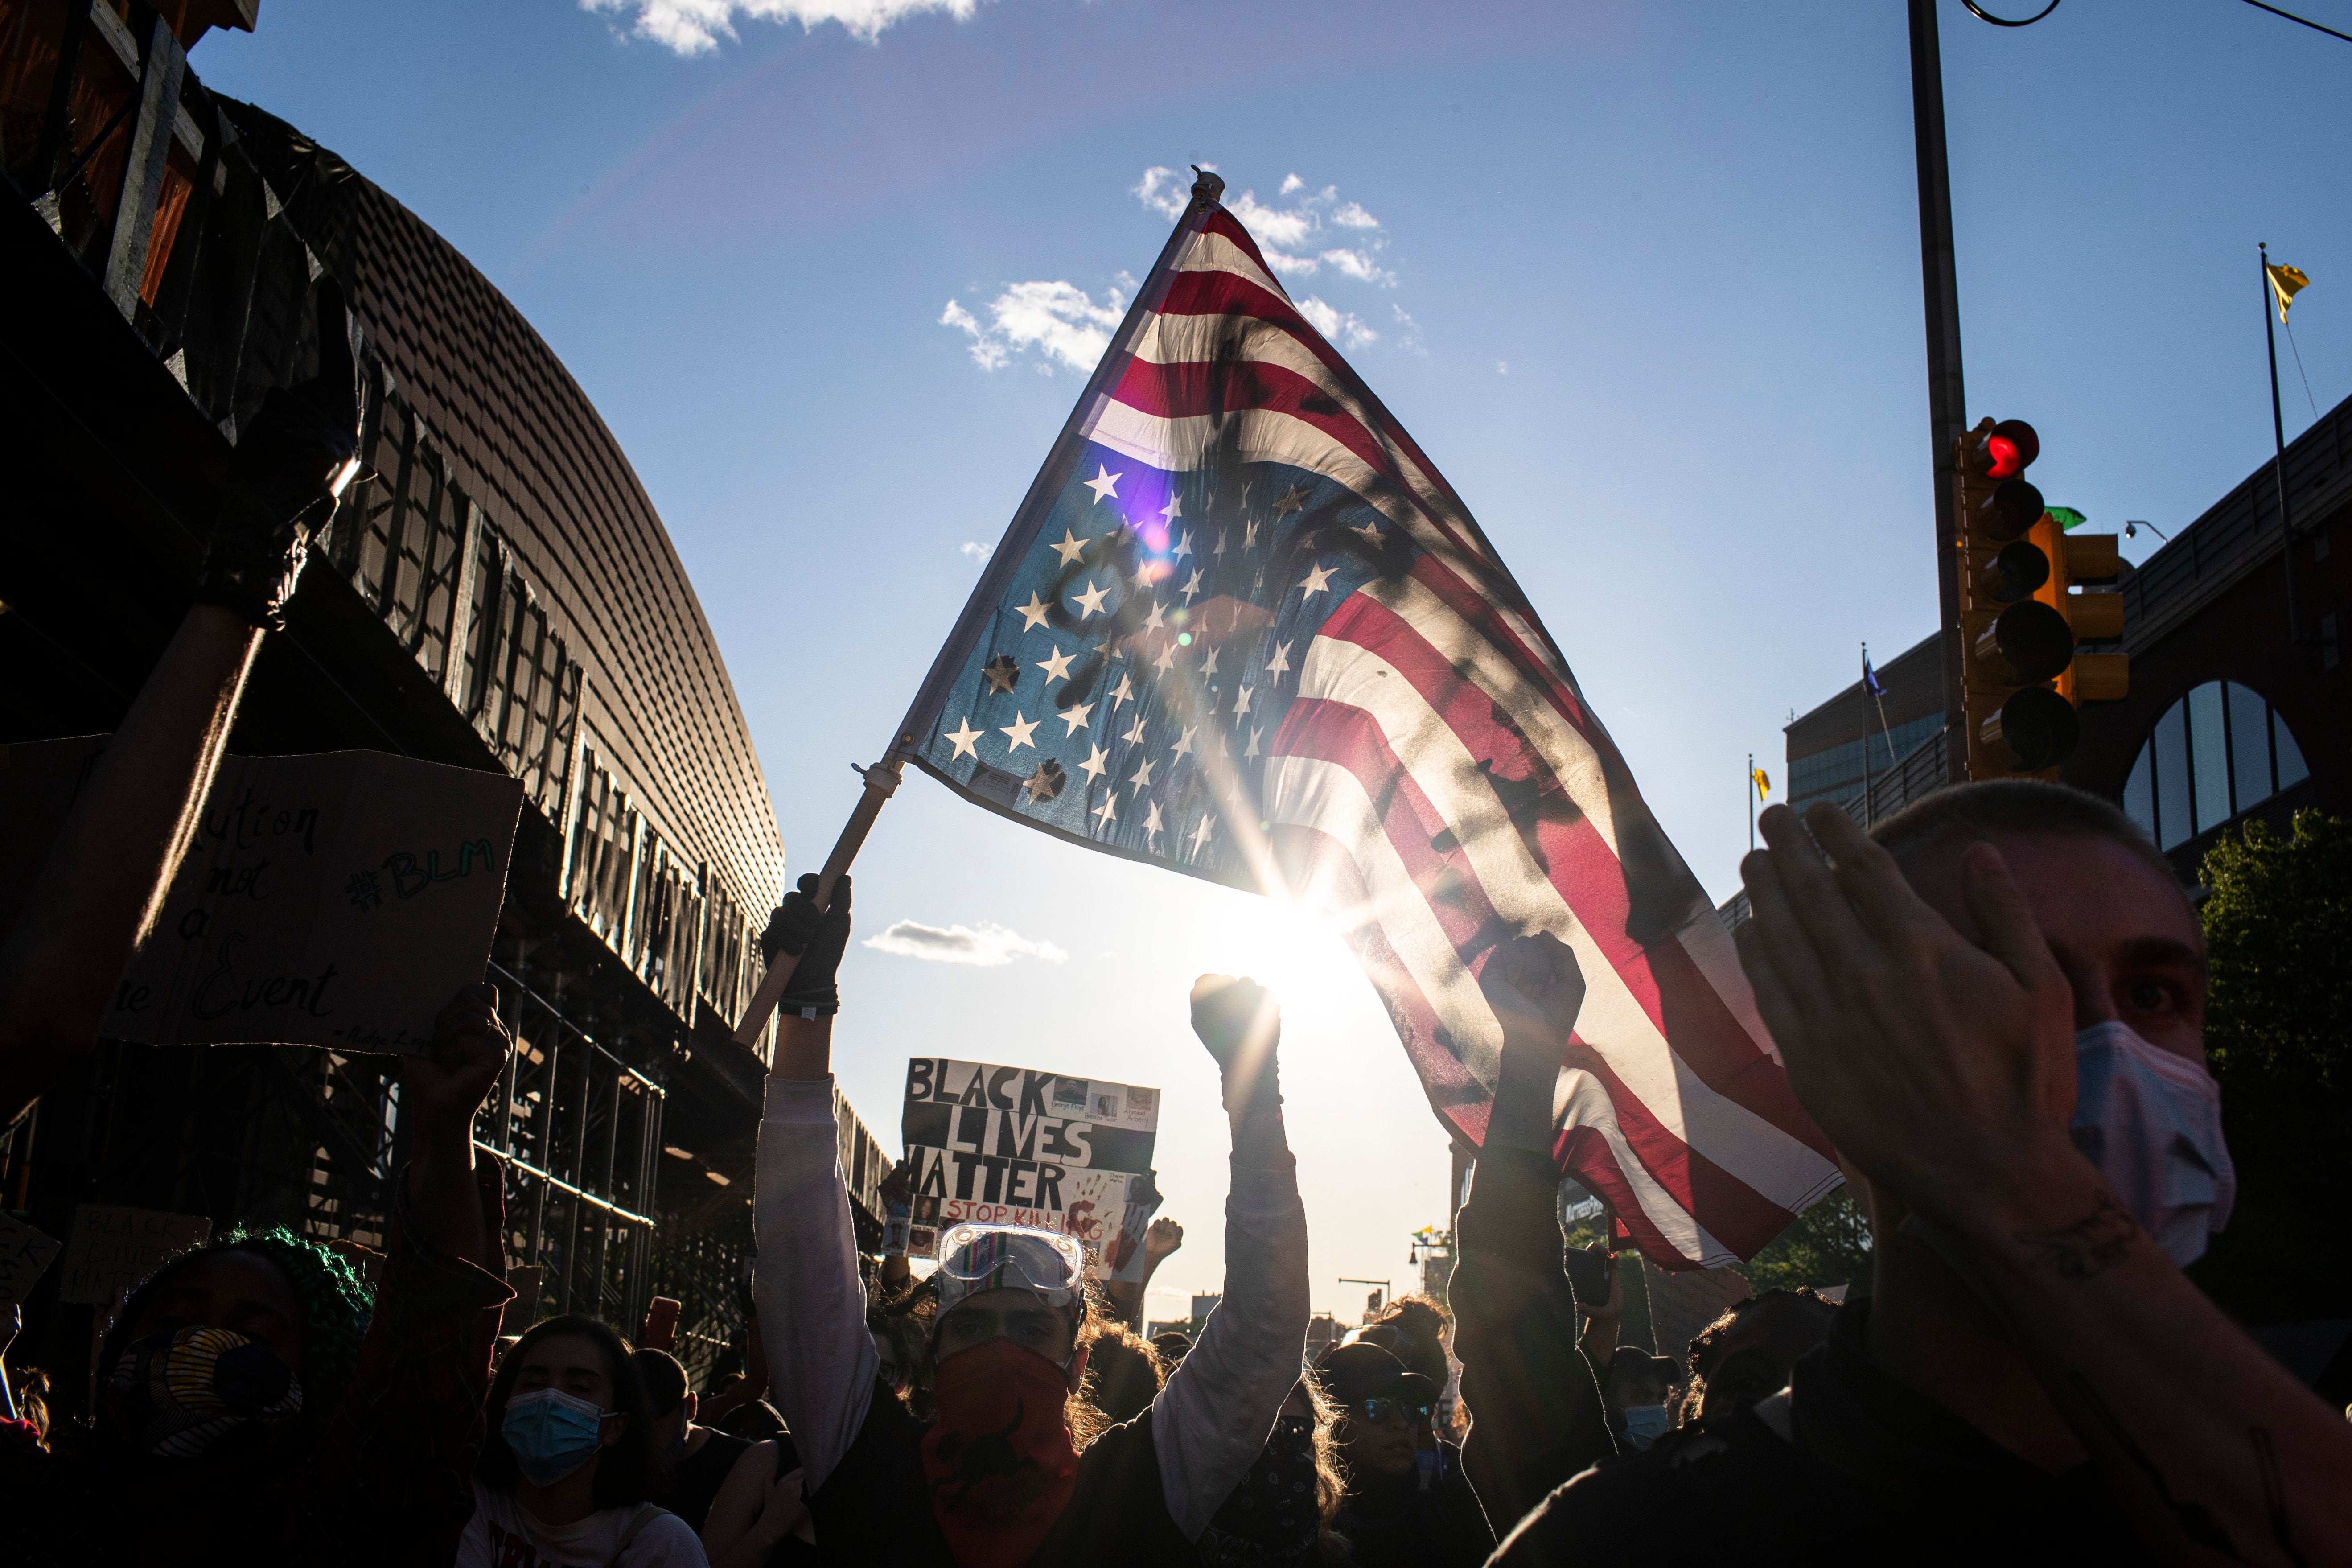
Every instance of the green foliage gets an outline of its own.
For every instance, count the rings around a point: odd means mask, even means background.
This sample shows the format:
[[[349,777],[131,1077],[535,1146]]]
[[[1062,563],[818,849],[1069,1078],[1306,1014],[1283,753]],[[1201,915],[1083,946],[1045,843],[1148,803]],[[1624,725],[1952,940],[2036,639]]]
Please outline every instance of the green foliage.
[[[1756,1295],[1774,1289],[1821,1288],[1868,1281],[1872,1266],[1872,1239],[1868,1218],[1847,1188],[1841,1186],[1798,1216],[1790,1226],[1740,1268]]]
[[[2210,850],[2200,874],[2211,893],[2201,910],[2211,976],[2204,1033],[2211,1068],[2221,1088],[2223,1128],[2239,1182],[2234,1211],[2190,1276],[2221,1308],[2246,1321],[2288,1321],[2340,1316],[2352,1293],[2352,1211],[2342,1199],[2352,1187],[2352,1044],[2343,1024],[2352,1011],[2352,825],[2314,810],[2297,812],[2287,837],[2254,822]]]
[[[2206,1037],[2212,1069],[2227,1093],[2239,1089],[2338,1092],[2352,1090],[2352,1038],[2343,1027],[2352,1005],[2352,824],[2309,808],[2294,814],[2291,837],[2281,837],[2260,822],[2248,823],[2242,837],[2226,837],[2209,852],[2200,874],[2211,893],[2202,910],[2211,973]]]

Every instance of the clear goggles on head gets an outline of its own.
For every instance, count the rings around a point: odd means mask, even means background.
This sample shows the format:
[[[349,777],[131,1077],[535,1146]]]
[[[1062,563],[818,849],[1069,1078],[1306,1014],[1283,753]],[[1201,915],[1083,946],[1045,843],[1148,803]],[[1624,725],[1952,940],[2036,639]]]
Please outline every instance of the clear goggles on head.
[[[940,1266],[933,1279],[942,1315],[965,1298],[986,1290],[1009,1288],[1028,1290],[1051,1306],[1068,1309],[1079,1300],[1085,1264],[1084,1246],[1074,1237],[1042,1228],[968,1224],[952,1226],[940,1236]]]

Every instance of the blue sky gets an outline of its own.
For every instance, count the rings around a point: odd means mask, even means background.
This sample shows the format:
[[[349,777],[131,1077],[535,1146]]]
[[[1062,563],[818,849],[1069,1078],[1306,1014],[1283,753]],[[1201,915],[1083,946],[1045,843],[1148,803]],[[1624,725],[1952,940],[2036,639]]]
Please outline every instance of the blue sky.
[[[1076,395],[1101,320],[1166,237],[1146,172],[1212,162],[1360,371],[1444,471],[1516,570],[1685,855],[1718,900],[1736,889],[1746,754],[1780,773],[1781,724],[1853,679],[1859,641],[1889,658],[1934,627],[1934,573],[1906,44],[1899,4],[1559,3],[1538,5],[1015,0],[928,7],[898,0],[537,0],[304,7],[272,0],[255,36],[211,34],[192,62],[212,87],[258,101],[341,153],[465,250],[552,343],[620,437],[677,541],[749,713],[795,870],[818,864],[880,747]],[[2294,326],[2317,408],[2352,392],[2352,211],[2341,198],[2352,47],[2231,0],[2074,0],[2032,29],[1996,31],[1947,4],[1943,26],[1969,409],[2038,425],[2042,489],[2105,527],[2188,522],[2270,451],[2254,242],[2312,274]],[[1309,1215],[1316,1304],[1353,1315],[1365,1277],[1407,1285],[1406,1234],[1444,1217],[1445,1149],[1370,989],[1335,941],[1261,901],[1047,841],[911,780],[859,863],[861,936],[901,921],[972,931],[961,964],[854,945],[836,1058],[846,1091],[887,1140],[910,1051],[1035,1065],[1164,1088],[1161,1182],[1191,1240],[1163,1271],[1154,1317],[1220,1278],[1223,1132],[1212,1069],[1184,1027],[1183,988],[1202,970],[1257,973],[1286,994],[1286,1082]],[[2294,359],[2284,359],[2288,435],[2314,416]],[[2352,31],[2352,0],[2301,0],[2307,14]]]

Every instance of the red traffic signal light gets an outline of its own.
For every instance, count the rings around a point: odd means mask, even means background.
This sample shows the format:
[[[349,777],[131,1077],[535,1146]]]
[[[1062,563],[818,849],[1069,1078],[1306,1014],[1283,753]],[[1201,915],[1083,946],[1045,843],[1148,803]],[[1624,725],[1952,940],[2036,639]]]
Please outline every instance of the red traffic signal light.
[[[2039,435],[2022,420],[1984,421],[1962,438],[1958,460],[1964,689],[1969,777],[2050,772],[2072,754],[2080,739],[2079,702],[2122,696],[2128,681],[2120,653],[2078,654],[2077,642],[2111,640],[2123,635],[2123,602],[2117,595],[2073,593],[2075,584],[2113,578],[2117,570],[2114,536],[2071,533],[2051,513],[2039,489],[2022,476],[2040,455]]]

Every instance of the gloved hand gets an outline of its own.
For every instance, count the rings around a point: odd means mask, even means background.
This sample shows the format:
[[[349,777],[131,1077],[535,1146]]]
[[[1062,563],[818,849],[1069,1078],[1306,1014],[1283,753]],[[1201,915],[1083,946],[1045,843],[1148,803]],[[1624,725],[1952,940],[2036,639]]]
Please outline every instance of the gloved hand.
[[[1251,979],[1205,973],[1197,980],[1190,996],[1193,1029],[1221,1069],[1225,1106],[1229,1112],[1262,1100],[1279,1105],[1275,1057],[1280,1036],[1280,1006],[1273,994]]]
[[[813,1009],[829,1016],[840,1008],[835,978],[850,931],[851,878],[845,874],[835,885],[829,909],[820,911],[814,902],[820,879],[814,872],[801,876],[796,888],[773,912],[759,942],[764,963],[772,967],[779,952],[795,953],[799,961],[778,1005],[788,1012]]]
[[[296,386],[270,388],[257,415],[242,427],[233,460],[233,495],[208,538],[196,591],[197,601],[223,605],[263,629],[282,629],[284,606],[294,592],[311,540],[325,524],[357,466],[359,419],[357,387],[343,295],[332,278],[321,276],[317,293],[320,374]]]

